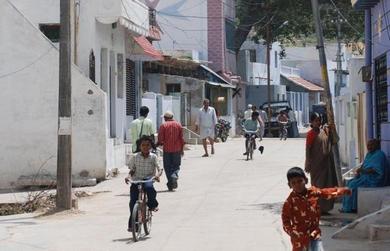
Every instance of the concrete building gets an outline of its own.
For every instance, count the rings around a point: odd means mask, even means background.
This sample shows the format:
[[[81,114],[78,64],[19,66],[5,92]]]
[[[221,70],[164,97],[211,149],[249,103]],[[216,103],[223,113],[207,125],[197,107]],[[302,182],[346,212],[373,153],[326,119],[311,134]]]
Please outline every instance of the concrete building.
[[[389,111],[390,107],[390,79],[388,76],[390,65],[390,35],[390,25],[387,21],[390,8],[390,3],[386,0],[378,0],[374,1],[362,0],[352,0],[352,4],[356,9],[365,10],[365,32],[366,36],[365,41],[365,56],[366,60],[365,64],[365,68],[366,94],[366,116],[367,138],[380,138],[383,149],[390,160],[390,115]]]
[[[299,127],[307,127],[309,123],[310,113],[312,110],[312,106],[320,103],[320,97],[324,90],[324,88],[301,77],[300,74],[300,69],[286,66],[282,66],[281,77],[281,85],[285,86],[287,93],[286,101],[290,101],[289,102],[294,113],[298,128]]]
[[[210,69],[210,74],[215,74],[228,85],[231,83],[239,83],[236,68],[236,56],[234,50],[234,36],[235,0],[211,0],[207,1],[201,0],[186,1],[180,0],[169,0],[161,1],[158,0],[154,1],[146,1],[156,10],[157,20],[158,24],[162,31],[161,39],[156,46],[163,51],[165,55],[169,55],[175,58],[183,58],[183,54],[187,54],[187,58],[203,65],[203,67]],[[218,106],[227,119],[235,126],[235,116],[239,102],[239,97],[244,98],[242,89],[238,90],[241,95],[233,95],[231,88],[220,88],[220,85],[215,85],[211,82],[205,82],[203,97],[210,99],[211,105],[218,109]],[[226,96],[223,106],[219,103],[222,101],[217,101],[220,96]],[[166,83],[164,77],[160,79],[160,84]],[[198,108],[203,105],[199,101]],[[225,109],[228,105],[233,109]],[[160,90],[164,91],[164,87]]]
[[[351,168],[356,166],[363,161],[366,152],[365,125],[365,85],[362,81],[362,76],[361,69],[364,64],[364,57],[348,59],[346,63],[349,74],[347,77],[346,85],[341,88],[340,96],[335,97],[336,122],[336,126],[340,139],[339,145],[341,162],[345,166]]]
[[[125,141],[129,122],[136,116],[141,97],[138,95],[142,76],[142,61],[161,59],[161,55],[155,51],[145,36],[149,36],[149,8],[139,1],[104,0],[100,1],[80,1],[74,0],[72,8],[72,52],[74,79],[72,92],[73,106],[73,168],[75,177],[86,176],[102,180],[110,169],[125,166]],[[35,175],[40,164],[50,157],[44,168],[50,177],[55,177],[56,167],[58,83],[58,51],[56,47],[59,37],[59,0],[2,0],[2,10],[8,33],[17,35],[4,37],[0,52],[8,63],[1,68],[2,84],[7,85],[7,93],[2,93],[2,106],[4,117],[0,132],[3,140],[4,153],[8,157],[2,159],[1,165],[7,168],[5,178],[0,180],[0,188],[7,188],[21,176]],[[13,97],[18,97],[22,100],[30,100],[11,107]],[[35,62],[30,67],[29,62]]]

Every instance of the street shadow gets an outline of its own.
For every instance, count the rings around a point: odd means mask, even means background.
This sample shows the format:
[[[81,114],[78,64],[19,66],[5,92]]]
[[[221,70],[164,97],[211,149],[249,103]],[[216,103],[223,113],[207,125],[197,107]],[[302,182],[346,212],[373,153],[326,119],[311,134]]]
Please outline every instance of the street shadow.
[[[138,242],[142,242],[147,240],[151,238],[148,236],[142,236],[136,243],[132,237],[127,238],[123,238],[117,239],[112,240],[112,242],[125,242],[126,244],[133,245],[137,243]]]
[[[261,210],[268,211],[274,214],[279,215],[281,214],[283,205],[284,202],[278,202],[274,203],[269,203],[251,204],[247,205],[256,208],[257,210]]]
[[[128,197],[131,195],[128,193],[124,194],[118,194],[114,196],[121,197]]]
[[[163,193],[174,193],[175,191],[176,190],[169,191],[171,190],[166,189],[168,190],[163,190],[157,191],[158,194]]]

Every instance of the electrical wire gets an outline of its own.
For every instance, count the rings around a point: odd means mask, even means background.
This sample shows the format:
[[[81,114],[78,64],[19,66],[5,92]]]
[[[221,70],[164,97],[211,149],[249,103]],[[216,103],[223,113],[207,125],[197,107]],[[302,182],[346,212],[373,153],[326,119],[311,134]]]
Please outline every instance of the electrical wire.
[[[333,0],[329,0],[340,15],[345,21],[355,32],[361,36],[365,35],[361,32],[351,24],[349,20],[342,14],[340,10],[337,6]],[[390,48],[390,45],[385,44],[381,43],[378,41],[374,41],[370,38],[369,37],[369,42],[373,44],[375,43],[383,46],[386,47]]]
[[[387,35],[389,40],[390,40],[390,36],[389,27],[388,19],[385,7],[385,1],[382,1],[382,7],[383,13],[385,20]]]
[[[11,75],[13,75],[22,71],[32,66],[38,62],[47,55],[48,55],[50,51],[55,47],[51,46],[50,47],[46,52],[45,52],[38,57],[30,63],[14,71],[1,75],[0,74],[0,79],[5,78]]]

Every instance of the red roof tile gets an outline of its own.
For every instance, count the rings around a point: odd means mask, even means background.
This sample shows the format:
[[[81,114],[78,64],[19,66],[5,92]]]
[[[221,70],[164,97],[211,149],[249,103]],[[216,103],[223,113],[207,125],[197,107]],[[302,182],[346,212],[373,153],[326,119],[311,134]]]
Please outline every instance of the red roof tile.
[[[144,53],[158,60],[163,60],[163,55],[153,47],[153,46],[144,36],[140,36],[138,37],[133,37],[137,44],[143,49]]]
[[[324,91],[324,88],[306,80],[300,77],[294,76],[290,76],[282,75],[286,78],[295,84],[309,91],[318,92]]]

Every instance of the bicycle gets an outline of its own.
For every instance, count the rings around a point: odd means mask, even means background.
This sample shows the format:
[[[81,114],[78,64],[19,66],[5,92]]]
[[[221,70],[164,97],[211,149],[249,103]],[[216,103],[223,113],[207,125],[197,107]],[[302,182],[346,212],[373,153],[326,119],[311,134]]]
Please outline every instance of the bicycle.
[[[144,190],[144,184],[150,182],[154,182],[155,180],[154,178],[146,180],[130,181],[131,184],[136,184],[139,192],[138,196],[138,200],[136,202],[132,211],[131,223],[132,227],[132,233],[134,241],[136,242],[140,239],[142,232],[142,226],[146,236],[150,234],[152,223],[152,210],[149,209],[147,205],[147,196]]]
[[[288,122],[279,122],[280,129],[279,132],[280,140],[284,139],[285,141],[287,138],[288,131],[287,130]]]
[[[245,135],[247,137],[246,142],[246,150],[247,162],[250,158],[252,161],[253,157],[253,153],[255,148],[255,140],[257,137],[257,131],[249,131],[244,129]]]

